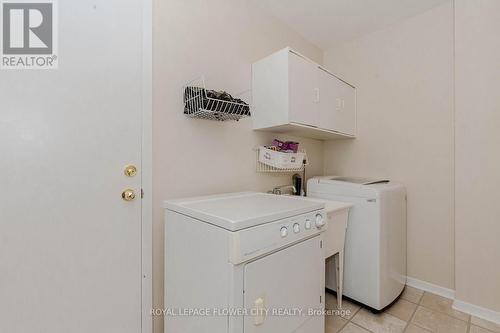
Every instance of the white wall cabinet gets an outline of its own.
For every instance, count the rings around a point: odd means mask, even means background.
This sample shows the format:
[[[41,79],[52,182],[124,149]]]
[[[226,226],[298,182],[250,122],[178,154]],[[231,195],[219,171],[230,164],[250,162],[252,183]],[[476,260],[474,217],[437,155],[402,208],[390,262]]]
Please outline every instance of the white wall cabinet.
[[[354,138],[356,134],[356,92],[354,87],[341,80],[314,62],[287,48],[271,55],[253,64],[252,71],[253,81],[252,85],[253,93],[253,104],[252,108],[253,126],[255,130],[265,130],[277,132],[285,132],[318,139]]]

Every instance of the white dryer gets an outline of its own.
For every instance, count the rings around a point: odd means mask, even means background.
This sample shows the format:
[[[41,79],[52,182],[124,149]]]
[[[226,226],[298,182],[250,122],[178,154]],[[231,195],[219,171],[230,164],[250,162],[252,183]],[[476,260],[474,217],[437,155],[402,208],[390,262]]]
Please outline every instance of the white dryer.
[[[386,180],[374,180],[351,177],[336,177],[335,176],[311,178],[307,183],[308,196],[313,197],[353,203],[349,216],[345,247],[344,286],[343,294],[348,297],[370,307],[375,310],[382,310],[396,300],[403,290],[406,282],[406,190],[403,185]],[[328,274],[333,268],[327,266],[326,287],[335,291],[335,274]]]
[[[184,333],[208,332],[213,333],[324,333],[324,280],[325,276],[323,234],[328,225],[325,215],[324,204],[300,198],[250,192],[225,194],[203,197],[165,201],[165,332]]]

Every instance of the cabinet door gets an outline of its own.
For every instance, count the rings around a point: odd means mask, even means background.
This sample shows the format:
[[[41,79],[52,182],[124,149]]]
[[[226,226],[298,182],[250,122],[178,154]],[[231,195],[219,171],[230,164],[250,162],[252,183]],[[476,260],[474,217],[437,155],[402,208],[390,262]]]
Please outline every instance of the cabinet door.
[[[356,118],[355,113],[355,89],[329,73],[321,69],[318,69],[320,92],[319,111],[320,127],[324,129],[351,135],[355,135]]]
[[[320,127],[329,130],[339,131],[337,127],[339,123],[341,116],[342,84],[342,82],[327,72],[321,69],[318,69],[318,75],[320,84],[320,98],[319,107]]]
[[[315,126],[319,126],[319,96],[318,69],[317,65],[295,54],[290,52],[289,57],[289,121],[306,125]]]
[[[355,88],[343,82],[342,83],[342,121],[340,126],[341,128],[340,132],[353,135],[356,135],[356,92]]]

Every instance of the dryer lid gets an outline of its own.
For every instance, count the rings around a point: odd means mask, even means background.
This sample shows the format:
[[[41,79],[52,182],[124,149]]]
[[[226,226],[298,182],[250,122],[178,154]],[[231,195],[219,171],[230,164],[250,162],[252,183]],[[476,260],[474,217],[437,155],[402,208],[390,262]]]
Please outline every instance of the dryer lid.
[[[244,192],[242,193],[232,193],[200,197],[172,200],[164,202],[164,208],[186,215],[211,224],[219,226],[230,231],[236,231],[254,226],[324,209],[326,203],[312,201],[296,196],[282,196],[271,194],[252,192]]]

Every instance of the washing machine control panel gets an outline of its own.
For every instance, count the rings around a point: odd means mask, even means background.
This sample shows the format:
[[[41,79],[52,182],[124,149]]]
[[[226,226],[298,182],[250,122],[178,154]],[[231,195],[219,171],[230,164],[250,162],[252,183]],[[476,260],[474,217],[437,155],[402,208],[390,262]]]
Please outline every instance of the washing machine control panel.
[[[319,234],[323,232],[327,229],[326,215],[323,209],[313,212],[300,215],[278,221],[265,224],[231,233],[230,240],[230,258],[232,264],[239,264],[297,242]]]

